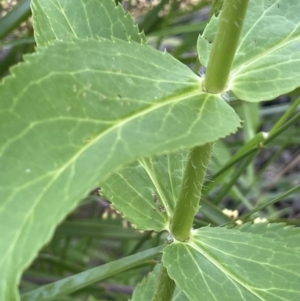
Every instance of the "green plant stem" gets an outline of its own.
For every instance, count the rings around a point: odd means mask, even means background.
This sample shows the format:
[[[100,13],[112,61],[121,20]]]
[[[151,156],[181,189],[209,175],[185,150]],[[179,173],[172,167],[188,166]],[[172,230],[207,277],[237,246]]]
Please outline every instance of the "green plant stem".
[[[171,222],[171,233],[176,240],[185,241],[189,238],[195,214],[198,212],[202,187],[211,153],[212,144],[207,144],[205,145],[196,147],[190,152],[184,174],[180,191],[173,218]]]
[[[221,11],[219,24],[216,37],[214,41],[208,64],[203,88],[206,92],[216,94],[220,93],[225,89],[228,79],[231,67],[237,46],[248,5],[249,0],[225,0]],[[207,165],[210,157],[212,144],[196,147],[190,153],[185,171],[179,196],[176,206],[170,229],[171,233],[176,240],[183,241],[188,240],[192,226],[194,216],[198,210],[202,187],[205,176]]]
[[[245,17],[249,0],[224,0],[217,31],[216,36],[213,42],[212,48],[203,85],[203,90],[208,93],[217,94],[223,92],[226,87],[231,67],[238,44],[240,34]]]
[[[222,182],[225,177],[227,176],[230,171],[231,167],[232,167],[243,159],[253,154],[254,153],[258,154],[258,153],[263,147],[267,145],[286,130],[293,124],[299,120],[300,116],[300,112],[289,119],[286,123],[282,124],[282,123],[278,126],[274,132],[273,127],[268,136],[267,136],[262,132],[258,133],[245,145],[235,154],[231,158],[209,181],[205,183],[203,190],[206,195],[218,184]]]
[[[161,269],[157,284],[153,297],[151,301],[171,301],[172,299],[175,288],[175,282],[169,276],[165,267],[162,266]]]
[[[281,117],[272,128],[269,133],[269,136],[277,132],[280,128],[290,117],[296,110],[297,108],[300,104],[300,97],[298,97],[292,104],[289,108]]]
[[[236,156],[238,154],[236,154],[214,175],[206,182],[204,186],[203,191],[206,195],[218,184],[222,182],[225,177],[227,176],[230,171],[231,167],[232,167],[243,159],[248,157],[249,156],[253,153],[258,153],[259,149],[258,151],[257,145],[255,148],[250,149],[246,152],[241,153]]]
[[[244,143],[247,144],[249,140],[250,141],[252,140],[255,135],[255,126],[253,118],[253,108],[258,106],[258,104],[254,103],[243,102],[242,104],[242,108],[244,123],[243,129],[244,131]],[[255,175],[254,166],[252,162],[247,168],[247,179],[250,184],[254,181]]]
[[[269,143],[282,133],[294,123],[298,121],[300,117],[300,112],[299,112],[291,118],[285,123],[275,131],[272,130],[272,134],[268,136],[266,140],[265,139],[264,144],[265,146],[268,142]]]
[[[251,154],[253,155],[248,156],[241,166],[235,171],[231,178],[229,182],[224,184],[221,189],[217,196],[215,198],[213,202],[213,203],[218,205],[227,194],[230,190],[237,182],[239,178],[241,175],[251,163],[256,155],[256,153]]]

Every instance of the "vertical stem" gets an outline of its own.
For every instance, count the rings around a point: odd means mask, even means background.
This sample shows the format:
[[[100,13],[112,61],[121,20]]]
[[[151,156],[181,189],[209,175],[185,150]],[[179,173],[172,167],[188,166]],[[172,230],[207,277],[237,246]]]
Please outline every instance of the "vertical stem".
[[[156,288],[153,297],[151,301],[171,301],[172,299],[175,288],[175,282],[169,276],[165,267],[162,266],[161,269]]]
[[[220,18],[217,31],[216,36],[213,42],[212,48],[202,89],[208,93],[217,94],[223,92],[226,87],[231,67],[239,40],[240,34],[246,13],[249,0],[224,0],[223,6],[219,18]]]
[[[201,193],[202,187],[211,153],[212,144],[207,144],[203,146],[197,146],[190,152],[184,174],[181,188],[178,200],[176,206],[170,229],[172,234],[174,238],[180,241],[185,241],[189,238],[195,214],[198,212]]]
[[[222,92],[226,86],[228,79],[230,70],[237,46],[241,30],[245,16],[249,0],[224,0],[223,8],[220,16],[220,20],[216,38],[214,42],[208,65],[203,87],[206,92],[218,94]],[[170,226],[170,232],[176,240],[184,242],[189,239],[194,217],[198,210],[202,187],[211,153],[212,143],[202,146],[198,146],[191,150],[188,158],[178,199]],[[175,285],[174,281],[169,277],[166,269],[162,267],[161,273],[158,282],[152,301],[171,301]]]
[[[258,116],[258,109],[259,111],[258,103],[253,103],[243,102],[242,105],[242,117],[244,121],[243,132],[244,130],[244,144],[246,144],[250,141],[252,140],[255,135],[256,127],[255,121],[253,120],[253,116]],[[248,183],[252,183],[253,182],[255,177],[254,174],[254,165],[252,161],[252,164],[250,163],[247,168],[247,179]]]

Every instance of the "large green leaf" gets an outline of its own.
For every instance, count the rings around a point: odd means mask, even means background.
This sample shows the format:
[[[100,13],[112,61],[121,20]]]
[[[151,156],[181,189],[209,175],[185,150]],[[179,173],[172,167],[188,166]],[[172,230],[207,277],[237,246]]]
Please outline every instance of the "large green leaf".
[[[157,264],[153,270],[153,271],[148,274],[137,286],[134,291],[132,296],[131,301],[143,301],[152,300],[153,294],[154,294],[158,279],[159,279],[159,275],[161,267],[161,264]],[[176,286],[172,300],[173,301],[189,301],[183,292],[177,287]]]
[[[12,71],[13,76],[5,80],[0,87],[1,104],[0,119],[0,194],[1,204],[0,219],[1,223],[0,232],[1,239],[0,248],[0,299],[13,301],[18,299],[16,289],[21,271],[29,264],[43,244],[50,239],[55,227],[86,193],[118,167],[139,157],[172,151],[213,141],[236,130],[239,120],[233,110],[218,96],[208,95],[201,92],[201,82],[190,70],[166,53],[161,53],[146,45],[105,40],[77,40],[72,43],[58,42],[34,55],[26,57],[26,62]]]
[[[145,41],[145,37],[143,33],[139,33],[138,28],[134,23],[129,14],[125,15],[124,11],[121,5],[116,6],[114,0],[82,0],[74,2],[73,0],[32,0],[32,7],[34,19],[35,38],[38,46],[42,46],[47,45],[54,40],[70,41],[74,38],[96,38],[101,37],[109,39],[116,38],[128,41],[129,40],[140,42]]]
[[[300,85],[300,21],[299,17],[300,3],[298,0],[250,0],[249,5],[238,48],[231,71],[228,89],[233,91],[238,98],[252,102],[272,99],[280,95],[291,91]],[[199,38],[198,43],[199,56],[202,64],[207,67],[208,60],[218,21],[218,18],[213,17],[205,30],[203,36]]]
[[[212,228],[206,227],[194,231],[188,243],[175,242],[164,249],[163,261],[171,277],[191,301],[206,300],[238,301],[242,300],[295,301],[299,300],[300,294],[299,290],[300,274],[300,249],[286,247],[283,239],[277,241],[266,236],[222,228]]]
[[[112,175],[100,185],[104,194],[113,204],[114,208],[122,212],[126,218],[138,228],[144,230],[152,230],[157,231],[168,230],[169,225],[169,221],[173,214],[181,183],[187,152],[180,152],[180,153],[158,156],[151,158],[143,158],[125,167]]]

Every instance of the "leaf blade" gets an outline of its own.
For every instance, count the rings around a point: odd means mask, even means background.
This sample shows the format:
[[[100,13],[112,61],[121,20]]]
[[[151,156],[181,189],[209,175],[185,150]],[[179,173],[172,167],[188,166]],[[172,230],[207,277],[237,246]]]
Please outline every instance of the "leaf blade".
[[[122,213],[126,219],[135,225],[138,229],[145,230],[153,230],[159,232],[164,230],[168,230],[170,218],[172,217],[181,184],[181,180],[185,164],[184,159],[186,152],[180,152],[180,153],[158,156],[151,158],[142,158],[117,172],[112,174],[107,180],[100,184],[101,189],[106,198],[112,202],[114,208]]]
[[[143,279],[136,287],[130,300],[132,301],[147,300],[151,300],[155,291],[155,288],[157,284],[157,281],[159,277],[159,273],[161,268],[161,264],[157,264],[151,272],[145,277]],[[183,292],[178,289],[176,286],[172,300],[173,301],[188,301],[187,297],[185,296]]]
[[[299,250],[286,248],[282,243],[263,236],[240,232],[237,236],[235,231],[222,228],[210,228],[206,227],[194,231],[190,242],[185,244],[177,242],[165,248],[163,257],[164,263],[170,275],[191,301],[201,298],[213,300],[297,300],[299,296],[297,281],[289,281],[300,278],[299,267]],[[187,275],[193,275],[192,279]],[[178,266],[174,263],[178,261]]]
[[[239,226],[232,228],[242,232],[247,232],[260,235],[266,237],[271,238],[277,241],[282,241],[287,247],[292,248],[299,248],[300,233],[300,229],[292,226],[288,226],[283,223],[258,223],[256,224],[246,223]]]
[[[146,41],[144,34],[139,32],[137,25],[136,26],[128,13],[126,15],[121,5],[116,6],[113,0],[100,1],[94,0],[84,0],[76,1],[76,5],[73,0],[61,0],[57,1],[51,0],[32,0],[32,11],[33,9],[35,36],[38,46],[45,46],[54,40],[70,41],[74,38],[84,39],[89,38],[97,39],[100,37],[110,39],[115,38],[127,41],[130,39],[139,43]]]
[[[0,169],[0,196],[2,200],[2,210],[0,214],[2,243],[0,244],[1,258],[1,298],[9,300],[18,300],[16,286],[22,270],[27,266],[44,243],[49,240],[55,227],[89,190],[120,166],[139,157],[166,152],[214,140],[235,130],[240,121],[232,109],[218,97],[207,96],[199,90],[199,79],[186,67],[167,54],[160,53],[146,45],[117,41],[102,40],[77,40],[71,43],[57,42],[33,56],[28,56],[25,63],[12,70],[13,76],[6,79],[0,87],[1,100],[0,123],[1,130]],[[211,125],[215,125],[217,120],[222,126],[218,129],[213,129]],[[11,242],[10,247],[6,245],[7,240]]]

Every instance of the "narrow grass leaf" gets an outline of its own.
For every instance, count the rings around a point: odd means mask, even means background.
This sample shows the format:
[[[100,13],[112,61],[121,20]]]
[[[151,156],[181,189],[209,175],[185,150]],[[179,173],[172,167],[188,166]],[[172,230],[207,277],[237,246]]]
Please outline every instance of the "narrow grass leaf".
[[[14,29],[17,27],[29,17],[31,13],[30,8],[30,0],[24,0],[22,1],[21,1],[10,10],[6,15],[1,17],[0,20],[0,39],[2,39],[7,35]],[[3,9],[2,6],[1,9]]]
[[[98,267],[96,267],[80,273],[41,287],[23,294],[21,297],[21,301],[30,301],[34,300],[43,301],[47,301],[54,300],[58,298],[69,294],[82,288],[117,274],[129,269],[133,268],[146,261],[153,258],[158,255],[163,248],[163,245],[155,248],[144,251],[103,265]]]

